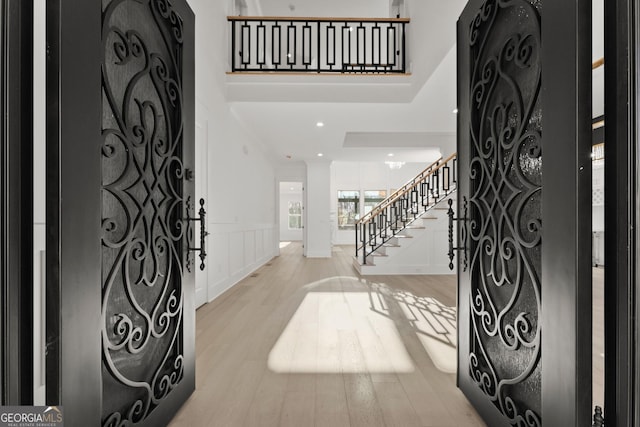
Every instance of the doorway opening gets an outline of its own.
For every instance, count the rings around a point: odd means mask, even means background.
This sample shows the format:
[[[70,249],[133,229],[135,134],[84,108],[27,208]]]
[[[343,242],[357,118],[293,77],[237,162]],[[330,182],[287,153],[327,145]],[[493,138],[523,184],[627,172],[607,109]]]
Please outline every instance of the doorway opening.
[[[591,3],[593,8],[592,15],[592,115],[593,119],[592,130],[592,252],[592,379],[592,406],[604,407],[604,365],[605,361],[604,338],[604,274],[605,262],[604,239],[605,228],[604,213],[605,191],[604,174],[604,127],[605,123],[604,116],[604,0],[595,0]]]
[[[279,208],[279,223],[280,227],[279,239],[281,243],[284,242],[303,241],[304,218],[303,191],[303,183],[299,181],[284,181],[279,183],[279,196],[280,201]]]

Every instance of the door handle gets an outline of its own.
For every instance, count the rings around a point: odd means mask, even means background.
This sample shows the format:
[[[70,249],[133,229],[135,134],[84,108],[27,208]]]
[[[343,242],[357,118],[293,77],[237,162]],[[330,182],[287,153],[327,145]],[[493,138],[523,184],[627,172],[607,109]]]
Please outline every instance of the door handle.
[[[457,251],[462,253],[462,259],[463,271],[466,271],[468,265],[466,245],[467,236],[466,223],[468,219],[467,216],[467,208],[468,204],[466,196],[463,199],[463,218],[454,218],[454,212],[452,207],[453,203],[452,199],[448,199],[448,209],[447,214],[449,218],[448,233],[448,237],[449,249],[447,254],[449,258],[449,266],[450,270],[454,270],[453,258],[454,260],[455,252]],[[461,247],[454,247],[453,228],[454,221],[458,221],[460,223]]]
[[[205,239],[209,234],[206,230],[206,212],[204,208],[205,200],[202,198],[199,200],[200,208],[198,212],[198,217],[194,218],[187,216],[188,221],[200,221],[200,247],[189,247],[188,250],[190,251],[199,252],[200,264],[200,270],[204,270],[206,266],[205,265],[205,260],[207,256],[205,245]],[[187,202],[187,206],[191,205],[190,204],[190,196]]]

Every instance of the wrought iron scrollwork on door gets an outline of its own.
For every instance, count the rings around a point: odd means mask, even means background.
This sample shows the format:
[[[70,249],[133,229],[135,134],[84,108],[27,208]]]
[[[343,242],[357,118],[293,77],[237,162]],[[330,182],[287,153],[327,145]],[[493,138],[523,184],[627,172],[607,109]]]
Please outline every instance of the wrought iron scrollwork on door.
[[[200,223],[200,237],[199,239],[200,247],[192,247],[192,240],[193,234],[191,228],[191,224],[189,224],[189,232],[187,233],[189,240],[188,254],[186,264],[188,271],[191,271],[193,263],[191,256],[191,252],[199,252],[199,257],[201,261],[199,266],[200,270],[205,270],[205,261],[207,254],[205,244],[205,239],[209,234],[206,230],[206,212],[204,208],[205,201],[202,197],[199,201],[200,207],[197,218],[189,217],[192,208],[190,196],[187,200],[186,206],[187,220]]]
[[[457,251],[462,253],[461,260],[463,267],[463,271],[466,271],[468,266],[467,249],[467,233],[466,229],[468,202],[466,196],[463,199],[463,218],[454,218],[453,202],[452,198],[448,200],[448,209],[447,214],[449,219],[448,230],[448,237],[449,249],[447,254],[449,258],[449,269],[454,271],[454,265],[453,260]],[[454,235],[453,231],[454,225],[454,221],[460,222],[460,226],[459,230],[461,247],[454,247]]]
[[[104,0],[103,5],[102,28],[103,51],[102,78],[103,107],[102,126],[103,143],[102,150],[102,340],[103,426],[117,427],[142,423],[172,392],[184,378],[183,252],[185,245],[185,232],[183,187],[185,171],[182,159],[183,146],[182,49],[182,21],[168,0]]]
[[[469,372],[465,373],[512,426],[541,427],[541,267],[542,121],[541,98],[540,25],[542,2],[535,0],[485,0],[467,31],[471,56],[470,92],[468,133],[470,142],[468,236],[469,251],[470,297]]]

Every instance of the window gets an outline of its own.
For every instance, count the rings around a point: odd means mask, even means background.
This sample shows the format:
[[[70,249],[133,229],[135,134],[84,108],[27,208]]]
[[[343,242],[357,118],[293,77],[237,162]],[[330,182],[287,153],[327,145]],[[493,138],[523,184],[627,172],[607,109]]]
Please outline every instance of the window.
[[[288,201],[288,228],[291,230],[295,230],[302,229],[302,207],[301,202],[297,201]]]
[[[356,221],[359,219],[359,211],[360,195],[359,191],[348,191],[340,190],[338,193],[338,207],[337,211],[338,217],[338,229],[342,230],[353,229]]]
[[[372,209],[386,198],[386,190],[368,190],[364,192],[364,210],[363,212],[365,215],[371,211]]]

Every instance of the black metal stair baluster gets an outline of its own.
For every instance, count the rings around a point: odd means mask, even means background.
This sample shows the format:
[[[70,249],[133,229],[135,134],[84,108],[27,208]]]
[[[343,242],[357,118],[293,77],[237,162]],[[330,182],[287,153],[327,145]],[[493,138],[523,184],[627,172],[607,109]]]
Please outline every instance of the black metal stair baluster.
[[[409,200],[406,193],[405,193],[402,198],[402,216],[403,228],[407,226],[406,225],[409,219]]]
[[[433,174],[432,173],[429,177],[429,184],[430,194],[433,201],[434,199],[434,204],[435,202],[435,198],[434,183],[435,179]]]
[[[445,165],[442,169],[442,188],[445,196],[449,194],[450,188],[450,169],[448,165]]]
[[[375,220],[373,220],[368,223],[369,225],[369,245],[371,248],[370,254],[371,253],[375,250],[376,242],[376,224]]]
[[[360,223],[356,223],[354,229],[355,227],[355,255],[356,259],[357,259],[359,252],[359,248],[358,233],[360,225]]]
[[[411,211],[414,216],[414,220],[415,218],[419,214],[418,203],[418,194],[417,187],[414,187],[411,191]]]
[[[428,176],[425,181],[426,187],[425,196],[426,194],[426,199],[427,201],[426,206],[429,206],[430,204],[431,197],[432,193],[432,187],[430,183],[431,177],[432,176]]]
[[[420,190],[421,204],[423,207],[423,209],[427,207],[428,205],[428,185],[427,181],[423,179],[423,180],[420,184]]]
[[[363,264],[366,264],[366,258],[367,254],[366,245],[367,247],[366,240],[366,222],[365,224],[364,222],[360,224],[361,229],[360,232],[361,238],[360,236],[360,241],[362,245]]]
[[[390,214],[391,212],[390,219],[390,228],[392,232],[392,235],[395,235],[396,228],[397,214],[397,201],[394,201],[392,205],[391,204]]]
[[[457,158],[456,156],[453,160],[453,183],[457,185],[457,170],[456,172],[457,164]]]
[[[437,202],[439,200],[440,196],[440,182],[439,178],[440,170],[436,169],[433,174],[434,176],[435,201]]]

